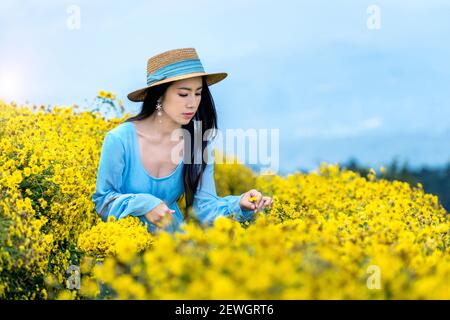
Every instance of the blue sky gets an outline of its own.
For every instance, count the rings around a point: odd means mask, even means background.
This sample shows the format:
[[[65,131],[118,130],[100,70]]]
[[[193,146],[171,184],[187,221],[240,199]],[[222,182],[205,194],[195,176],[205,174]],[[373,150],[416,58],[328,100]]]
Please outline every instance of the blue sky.
[[[315,168],[321,161],[344,162],[353,156],[362,163],[376,167],[387,164],[395,157],[414,166],[424,165],[435,166],[450,162],[450,1],[288,1],[236,0],[228,1],[97,1],[19,1],[1,0],[0,8],[0,98],[22,102],[57,105],[85,104],[84,99],[92,100],[100,89],[116,92],[129,112],[136,112],[140,105],[126,100],[126,94],[145,85],[146,60],[152,55],[175,48],[195,47],[206,70],[210,72],[229,72],[227,79],[210,87],[216,102],[220,128],[280,128],[280,164],[282,172]],[[70,30],[67,26],[67,9],[72,4],[80,7],[80,29]],[[376,5],[380,10],[380,29],[370,29],[366,26],[369,5]]]

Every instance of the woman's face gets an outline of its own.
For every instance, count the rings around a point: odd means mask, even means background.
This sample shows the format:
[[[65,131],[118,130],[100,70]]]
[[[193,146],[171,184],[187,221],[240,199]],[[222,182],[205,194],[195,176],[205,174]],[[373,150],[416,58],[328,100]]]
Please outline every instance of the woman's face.
[[[200,104],[202,87],[202,76],[175,81],[167,88],[162,100],[162,108],[168,117],[178,124],[183,125],[189,123],[194,116]]]

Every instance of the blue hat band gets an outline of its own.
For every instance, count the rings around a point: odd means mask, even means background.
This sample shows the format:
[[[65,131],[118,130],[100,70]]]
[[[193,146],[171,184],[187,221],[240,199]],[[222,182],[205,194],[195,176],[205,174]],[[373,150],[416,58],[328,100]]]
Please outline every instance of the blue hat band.
[[[170,64],[163,67],[150,74],[147,75],[147,85],[150,85],[161,80],[172,77],[197,72],[205,72],[201,63],[199,59],[187,59]]]

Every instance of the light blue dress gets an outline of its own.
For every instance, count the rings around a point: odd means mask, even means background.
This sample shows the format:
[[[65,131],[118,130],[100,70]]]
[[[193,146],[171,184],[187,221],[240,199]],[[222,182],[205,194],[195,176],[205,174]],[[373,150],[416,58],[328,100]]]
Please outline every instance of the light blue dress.
[[[129,215],[136,216],[147,225],[148,231],[157,234],[159,229],[143,216],[163,201],[174,211],[172,222],[163,229],[171,233],[179,231],[184,219],[176,201],[184,191],[183,180],[183,159],[172,173],[164,177],[155,177],[148,173],[143,164],[140,153],[136,128],[134,122],[124,122],[107,132],[104,138],[97,172],[96,189],[92,197],[97,212],[105,222],[111,215],[118,219]],[[221,197],[217,196],[214,180],[214,164],[213,159],[208,163],[203,174],[201,189],[199,184],[194,196],[193,207],[194,213],[201,223],[211,225],[217,216],[229,216],[234,213],[235,219],[242,222],[251,220],[254,212],[242,210],[239,205],[240,199],[244,194]],[[208,156],[213,156],[210,143],[208,147]]]

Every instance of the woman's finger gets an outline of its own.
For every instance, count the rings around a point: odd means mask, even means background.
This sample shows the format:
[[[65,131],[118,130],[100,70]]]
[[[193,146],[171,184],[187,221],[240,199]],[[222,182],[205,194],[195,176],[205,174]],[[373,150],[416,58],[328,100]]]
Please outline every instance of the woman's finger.
[[[261,206],[263,208],[267,205],[268,201],[267,197],[262,197],[262,201]]]
[[[256,205],[257,197],[255,196],[251,196],[251,192],[248,197],[248,201],[247,199],[248,204],[247,207],[251,209],[256,209]]]
[[[270,207],[271,203],[271,198],[269,197],[264,197],[263,207]]]
[[[259,210],[263,207],[264,203],[264,198],[261,192],[257,191],[256,189],[252,189],[249,193],[253,196],[251,197],[254,201],[253,202],[255,206],[253,209],[255,210],[255,212]]]
[[[258,198],[257,203],[257,209],[259,210],[261,207],[263,203],[263,198],[261,193],[259,191],[257,197]]]
[[[153,221],[149,221],[159,228],[160,227],[159,220],[153,219],[151,220]]]
[[[254,203],[249,207],[254,210],[255,210],[255,212],[260,209],[262,202],[262,194],[258,191],[255,189],[251,189],[248,193],[249,197],[248,201]]]

